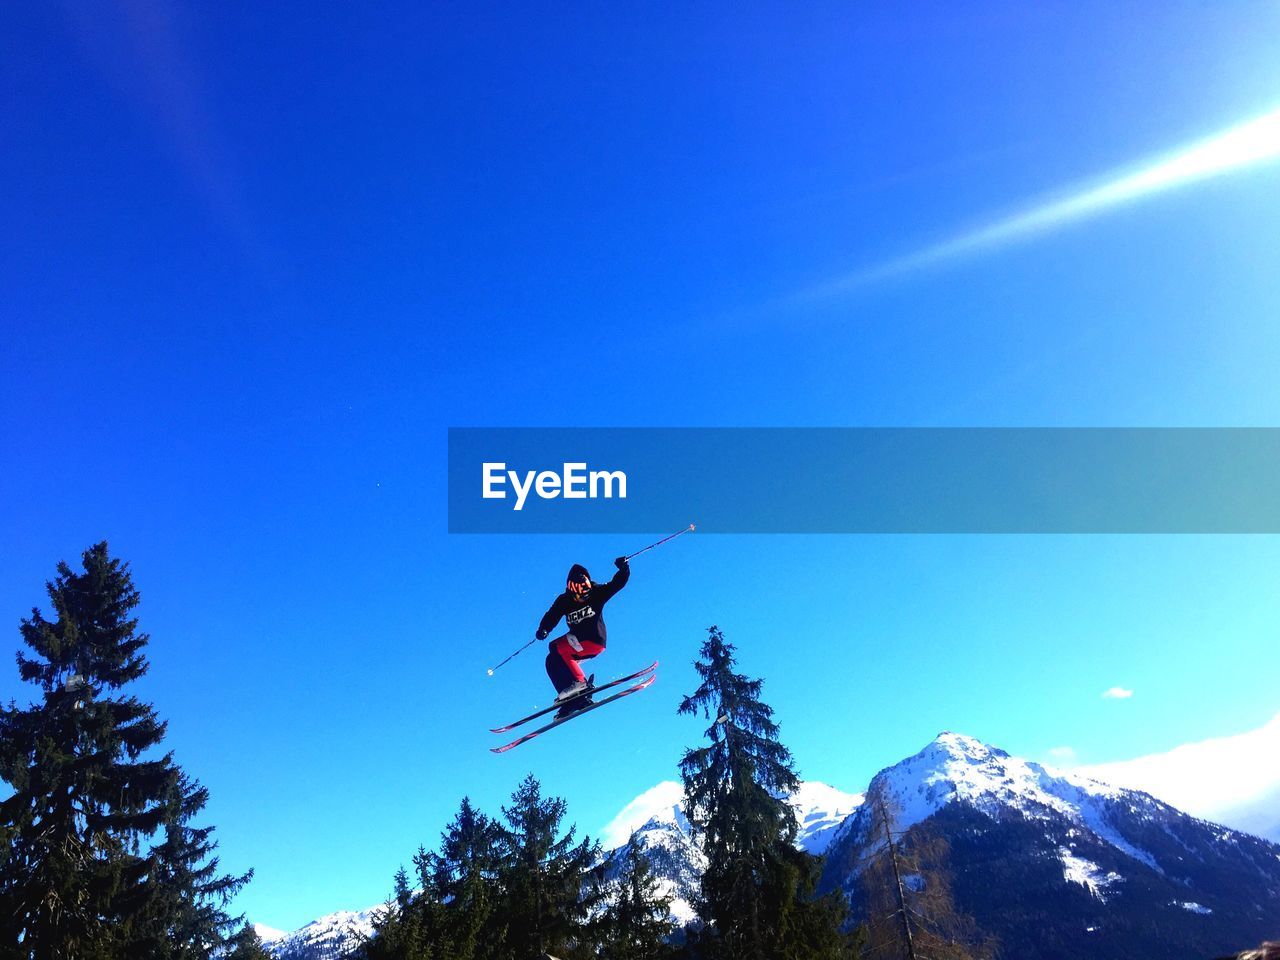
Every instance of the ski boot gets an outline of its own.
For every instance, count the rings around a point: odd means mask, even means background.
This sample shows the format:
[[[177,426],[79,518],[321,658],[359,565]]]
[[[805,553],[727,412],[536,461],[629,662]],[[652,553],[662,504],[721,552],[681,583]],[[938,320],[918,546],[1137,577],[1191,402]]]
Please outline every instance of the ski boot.
[[[575,683],[557,696],[556,701],[567,701],[556,714],[555,719],[563,719],[593,704],[591,693],[594,687],[594,674],[587,676],[583,683]]]

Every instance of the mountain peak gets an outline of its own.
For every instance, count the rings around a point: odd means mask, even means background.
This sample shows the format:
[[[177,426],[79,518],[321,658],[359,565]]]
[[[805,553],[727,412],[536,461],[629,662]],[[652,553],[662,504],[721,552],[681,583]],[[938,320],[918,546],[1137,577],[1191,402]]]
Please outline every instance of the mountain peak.
[[[953,757],[979,762],[987,761],[993,758],[1008,758],[1009,754],[1004,750],[994,747],[966,734],[949,731],[943,731],[936,736],[930,745]]]
[[[906,829],[956,800],[987,812],[1012,807],[1026,812],[1053,811],[1060,813],[1077,812],[1084,799],[1119,796],[1119,790],[1083,776],[1049,769],[1037,763],[1019,758],[970,736],[945,730],[915,755],[880,772],[873,780],[868,794],[882,797],[890,803],[899,829]]]

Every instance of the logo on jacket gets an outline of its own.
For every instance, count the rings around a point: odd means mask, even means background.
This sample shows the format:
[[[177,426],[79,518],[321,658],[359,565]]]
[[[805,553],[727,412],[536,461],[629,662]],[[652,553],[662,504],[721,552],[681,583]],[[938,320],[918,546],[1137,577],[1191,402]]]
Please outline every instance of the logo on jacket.
[[[589,618],[596,616],[596,611],[588,605],[571,612],[565,616],[566,623],[571,626],[576,625]]]

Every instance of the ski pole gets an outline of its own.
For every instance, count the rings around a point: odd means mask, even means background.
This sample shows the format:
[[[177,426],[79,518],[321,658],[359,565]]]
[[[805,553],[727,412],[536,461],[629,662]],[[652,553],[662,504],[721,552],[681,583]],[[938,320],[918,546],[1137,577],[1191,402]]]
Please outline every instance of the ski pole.
[[[641,554],[657,547],[684,534],[695,530],[695,525],[691,523],[689,526],[658,541],[645,547],[634,553],[624,558],[628,561]]]
[[[536,642],[538,642],[538,636],[522,646],[494,667],[489,668],[487,672],[489,676],[493,675],[495,671]]]

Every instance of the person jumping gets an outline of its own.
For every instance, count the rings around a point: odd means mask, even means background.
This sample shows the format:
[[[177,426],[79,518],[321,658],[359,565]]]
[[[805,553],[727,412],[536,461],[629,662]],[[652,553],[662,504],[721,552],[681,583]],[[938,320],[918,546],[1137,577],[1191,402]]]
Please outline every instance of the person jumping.
[[[607,584],[593,583],[586,568],[579,564],[574,564],[567,575],[565,591],[557,597],[541,620],[536,636],[538,640],[545,640],[563,616],[570,631],[551,641],[546,662],[547,673],[557,692],[555,703],[577,698],[563,706],[557,716],[566,716],[591,704],[590,690],[595,676],[586,677],[579,663],[603,652],[606,646],[606,628],[602,614],[604,605],[628,582],[630,572],[626,556],[614,560],[617,572]]]

